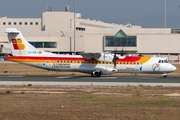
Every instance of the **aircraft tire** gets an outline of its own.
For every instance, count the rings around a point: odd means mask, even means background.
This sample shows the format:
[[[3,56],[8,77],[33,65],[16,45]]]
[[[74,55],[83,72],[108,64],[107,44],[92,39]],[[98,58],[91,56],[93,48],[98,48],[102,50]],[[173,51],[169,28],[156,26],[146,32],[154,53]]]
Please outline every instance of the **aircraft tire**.
[[[166,75],[162,76],[165,78],[168,76]]]
[[[167,77],[167,73],[164,73],[163,76],[165,79]]]
[[[91,77],[94,77],[94,75],[95,74],[91,73]]]

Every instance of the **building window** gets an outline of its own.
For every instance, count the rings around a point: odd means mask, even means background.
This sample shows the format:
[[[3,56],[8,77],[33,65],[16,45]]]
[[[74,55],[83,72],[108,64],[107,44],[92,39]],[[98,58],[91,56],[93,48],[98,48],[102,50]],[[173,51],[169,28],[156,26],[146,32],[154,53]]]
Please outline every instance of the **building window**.
[[[19,22],[19,25],[22,25],[22,22]]]
[[[11,25],[11,22],[9,22],[8,25]]]
[[[28,42],[36,48],[57,48],[57,42]]]
[[[27,22],[25,22],[25,25],[27,25]]]
[[[33,22],[30,22],[30,25],[33,25]]]
[[[108,47],[136,47],[136,43],[137,39],[136,41],[136,36],[128,36],[121,30],[114,36],[105,36],[105,46]]]
[[[3,22],[3,25],[6,25],[6,22]]]
[[[14,25],[16,25],[16,22],[14,22]]]
[[[34,23],[37,25],[38,25],[38,22]]]

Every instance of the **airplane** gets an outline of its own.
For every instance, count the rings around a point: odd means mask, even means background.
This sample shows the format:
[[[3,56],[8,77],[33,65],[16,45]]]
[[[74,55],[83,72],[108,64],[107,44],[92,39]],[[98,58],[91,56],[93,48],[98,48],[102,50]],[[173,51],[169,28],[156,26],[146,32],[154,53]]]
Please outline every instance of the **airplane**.
[[[12,53],[13,56],[6,57],[5,59],[9,61],[17,62],[28,65],[48,70],[59,71],[73,71],[91,74],[91,76],[100,77],[101,75],[117,73],[140,73],[159,74],[163,74],[163,77],[167,77],[167,74],[176,70],[176,67],[169,63],[168,62],[165,58],[155,57],[132,56],[122,56],[115,53],[110,53],[106,52],[102,53],[86,53],[84,52],[79,55],[61,55],[55,54],[40,50],[37,49],[28,42],[25,39],[19,30],[15,28],[6,28],[6,31],[10,45]]]

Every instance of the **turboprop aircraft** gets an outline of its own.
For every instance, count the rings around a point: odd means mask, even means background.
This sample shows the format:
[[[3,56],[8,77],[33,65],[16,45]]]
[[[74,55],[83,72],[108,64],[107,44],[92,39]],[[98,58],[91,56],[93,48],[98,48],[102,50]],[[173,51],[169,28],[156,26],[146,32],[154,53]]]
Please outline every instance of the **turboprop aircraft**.
[[[28,65],[44,69],[58,71],[75,71],[79,72],[88,73],[92,76],[100,77],[100,76],[105,74],[120,73],[142,73],[159,74],[163,74],[163,77],[167,77],[167,74],[176,70],[176,67],[169,63],[166,59],[158,57],[152,57],[130,56],[122,56],[115,53],[80,53],[80,55],[60,55],[51,53],[36,49],[36,48],[26,41],[19,30],[15,28],[7,28],[6,31],[11,48],[11,49],[13,56],[9,57],[6,57],[6,60],[17,62]]]

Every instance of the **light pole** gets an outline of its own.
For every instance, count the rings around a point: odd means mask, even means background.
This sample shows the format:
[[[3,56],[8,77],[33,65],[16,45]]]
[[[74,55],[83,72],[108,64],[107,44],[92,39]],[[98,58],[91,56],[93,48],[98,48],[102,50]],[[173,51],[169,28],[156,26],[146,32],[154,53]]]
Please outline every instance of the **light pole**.
[[[75,20],[76,16],[75,15],[75,0],[74,1],[74,55],[76,55],[75,42],[75,36],[76,38],[75,31],[76,31]]]
[[[179,5],[179,8],[180,8],[180,5]],[[180,25],[180,24],[179,24]],[[180,26],[179,27],[180,27]]]
[[[166,27],[166,0],[165,1],[165,29]]]

